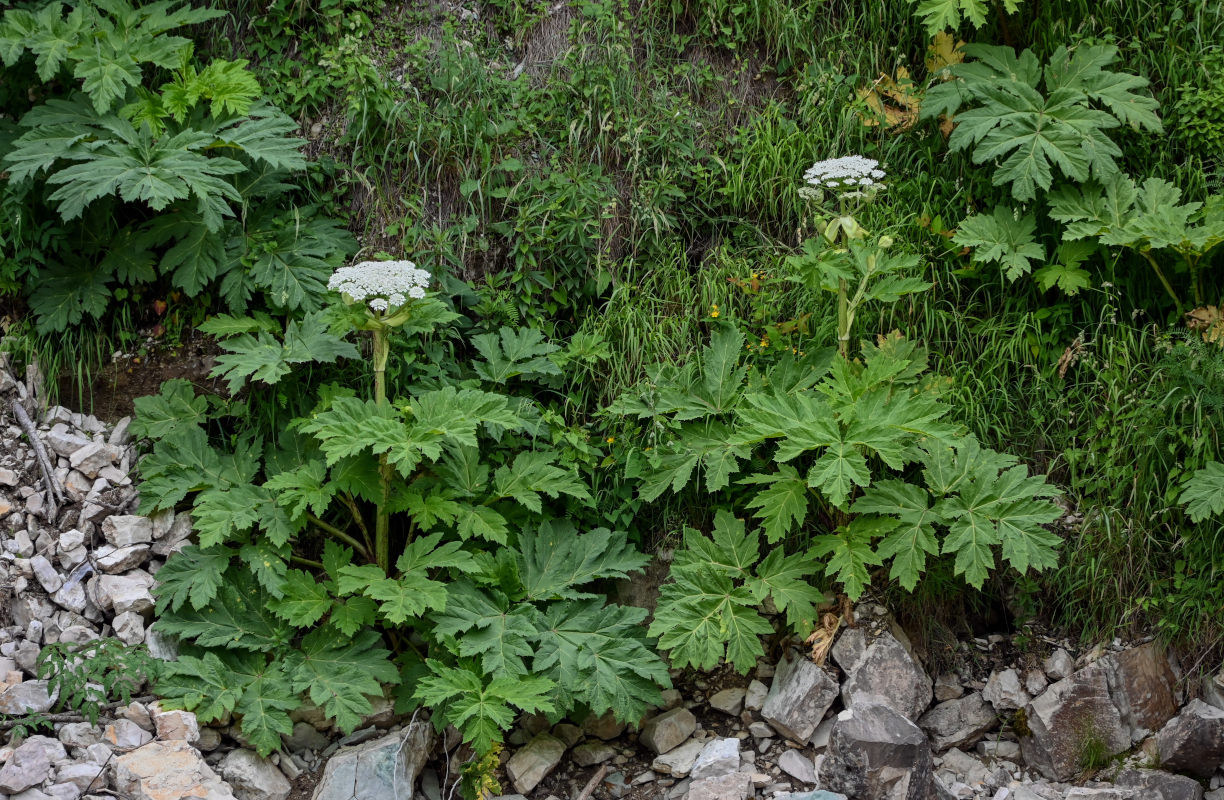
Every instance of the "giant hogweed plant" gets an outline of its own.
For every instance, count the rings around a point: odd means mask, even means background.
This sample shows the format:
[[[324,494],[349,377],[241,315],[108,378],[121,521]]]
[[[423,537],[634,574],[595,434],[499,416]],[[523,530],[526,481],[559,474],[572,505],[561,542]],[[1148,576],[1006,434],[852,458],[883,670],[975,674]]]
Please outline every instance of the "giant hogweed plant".
[[[745,672],[762,653],[759,635],[772,629],[758,609],[767,597],[784,616],[786,627],[803,638],[811,632],[823,594],[810,585],[809,576],[821,573],[854,600],[861,596],[878,568],[907,589],[915,588],[931,558],[949,557],[968,584],[979,588],[1000,562],[1023,573],[1055,566],[1059,538],[1044,527],[1061,513],[1047,498],[1055,491],[1013,457],[986,449],[947,418],[952,409],[940,401],[938,376],[928,375],[925,350],[893,333],[850,352],[847,343],[854,310],[866,302],[889,302],[922,287],[904,274],[914,261],[888,252],[845,214],[837,218],[838,237],[824,235],[793,261],[798,279],[839,294],[839,347],[788,354],[757,368],[747,361],[745,335],[731,322],[721,324],[702,353],[682,365],[656,364],[642,385],[618,398],[611,412],[641,419],[643,447],[629,454],[626,472],[639,480],[644,501],[692,489],[713,496],[719,509],[711,537],[687,529],[650,629],[675,664],[708,667],[723,659]],[[752,531],[728,507],[751,513]],[[758,563],[762,536],[774,549]],[[799,549],[784,556],[783,542],[803,542]]]
[[[235,713],[246,736],[262,754],[275,749],[292,727],[288,714],[307,697],[346,731],[354,728],[386,685],[397,684],[399,709],[430,705],[439,729],[452,723],[480,755],[490,753],[521,709],[557,718],[578,710],[636,720],[659,699],[669,675],[642,628],[644,610],[607,603],[592,584],[636,571],[648,560],[628,543],[626,533],[585,524],[594,503],[587,481],[549,421],[553,414],[513,387],[529,387],[533,376],[557,375],[574,355],[531,331],[503,330],[472,343],[484,357],[469,365],[423,363],[428,349],[396,352],[391,340],[415,342],[456,318],[443,302],[423,290],[427,276],[409,264],[360,265],[337,272],[333,282],[347,300],[274,331],[266,318],[218,317],[207,328],[225,339],[216,372],[236,392],[252,383],[277,384],[297,370],[359,355],[351,334],[367,330],[374,341],[374,385],[364,391],[327,384],[313,411],[264,441],[251,435],[217,436],[211,418],[241,411],[220,400],[195,397],[184,382],[167,383],[160,395],[140,400],[135,430],[156,440],[141,465],[143,511],[189,506],[199,539],[171,558],[158,574],[156,626],[184,641],[183,656],[160,678],[159,693],[209,720]],[[408,392],[389,397],[383,372],[390,358],[415,371]]]
[[[6,11],[0,23],[0,58],[16,80],[22,66],[32,67],[31,96],[50,95],[21,116],[16,127],[0,121],[0,163],[9,178],[0,193],[17,215],[0,222],[0,237],[25,254],[23,261],[4,264],[5,279],[25,286],[41,333],[103,317],[112,299],[160,280],[192,297],[214,289],[232,310],[244,310],[254,294],[261,294],[272,309],[316,311],[329,274],[352,249],[352,237],[337,224],[293,203],[290,177],[306,167],[294,121],[261,99],[261,88],[242,61],[195,62],[191,40],[169,32],[220,16],[220,12],[162,0],[137,7],[124,0],[83,0],[71,3],[51,2]],[[60,218],[59,236],[33,241],[29,236],[54,216]]]

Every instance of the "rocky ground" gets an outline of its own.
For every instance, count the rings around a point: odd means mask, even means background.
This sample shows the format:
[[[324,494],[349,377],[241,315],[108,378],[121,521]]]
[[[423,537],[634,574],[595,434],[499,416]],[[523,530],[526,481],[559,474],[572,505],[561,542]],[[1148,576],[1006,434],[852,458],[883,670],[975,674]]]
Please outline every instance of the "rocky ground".
[[[1224,675],[1185,675],[1156,643],[1114,643],[1078,653],[1065,641],[1028,642],[1023,650],[1001,635],[961,643],[951,670],[930,676],[884,607],[863,603],[820,666],[798,647],[742,676],[726,671],[678,675],[659,712],[630,728],[607,717],[560,722],[525,716],[509,737],[498,777],[505,789],[536,800],[908,800],[989,798],[995,800],[1224,800]],[[59,406],[40,410],[37,374],[19,380],[0,369],[0,800],[99,800],[103,798],[245,800],[396,800],[457,798],[458,763],[464,757],[456,736],[437,736],[425,717],[398,718],[383,698],[360,729],[341,738],[311,706],[301,709],[282,753],[262,760],[228,721],[202,727],[191,713],[163,708],[152,695],[106,706],[96,725],[61,705],[37,673],[39,652],[50,645],[113,637],[169,660],[175,647],[150,628],[156,574],[168,555],[191,540],[187,515],[137,516],[138,490],[130,478],[136,457],[126,418],[111,425]],[[14,739],[11,722],[31,713],[44,718],[41,734]]]

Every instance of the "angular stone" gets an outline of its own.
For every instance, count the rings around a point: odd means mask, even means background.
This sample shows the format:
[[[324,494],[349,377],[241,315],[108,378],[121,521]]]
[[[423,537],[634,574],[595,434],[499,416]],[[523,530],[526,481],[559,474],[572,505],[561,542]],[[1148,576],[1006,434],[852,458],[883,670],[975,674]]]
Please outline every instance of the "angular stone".
[[[992,739],[977,742],[975,749],[978,754],[988,759],[1010,761],[1015,762],[1019,761],[1021,754],[1020,744],[1012,741]]]
[[[566,723],[562,723],[554,726],[551,732],[555,736],[563,741],[567,747],[572,747],[582,740],[584,736],[582,729],[577,726]]]
[[[1112,779],[1116,785],[1140,790],[1140,796],[1154,800],[1203,800],[1204,794],[1202,785],[1193,779],[1182,775],[1175,775],[1164,771],[1141,769],[1124,769]]]
[[[92,443],[75,451],[69,458],[69,463],[71,468],[79,471],[90,478],[96,478],[99,472],[117,462],[122,454],[119,448],[110,445],[98,443]]]
[[[616,750],[603,742],[590,742],[575,747],[571,753],[573,761],[581,767],[586,767],[602,763],[611,759],[616,755]]]
[[[329,739],[318,731],[313,725],[303,721],[294,722],[291,736],[285,738],[285,745],[290,751],[298,753],[308,750],[321,750],[327,747],[329,743]]]
[[[1073,787],[1066,792],[1064,800],[1155,800],[1152,798],[1142,797],[1132,789],[1113,787]]]
[[[103,734],[103,740],[108,743],[114,748],[120,750],[130,750],[141,747],[151,741],[153,737],[151,733],[145,730],[136,723],[128,719],[120,718],[105,727]]]
[[[0,715],[9,716],[19,716],[29,714],[45,713],[50,710],[55,701],[56,696],[48,694],[48,682],[44,680],[23,681],[11,686],[0,692]]]
[[[838,695],[838,684],[821,668],[803,656],[788,651],[777,666],[769,692],[761,710],[762,717],[777,731],[797,742],[804,742],[810,737]]]
[[[47,447],[58,455],[69,459],[75,452],[92,444],[90,439],[71,433],[67,425],[59,423],[54,425],[49,433],[45,436],[44,441]]]
[[[30,561],[30,565],[37,580],[48,594],[52,594],[59,590],[63,584],[63,578],[55,569],[49,560],[41,554],[36,554]]]
[[[704,742],[691,739],[663,754],[656,756],[651,764],[651,769],[656,772],[670,775],[677,778],[683,778],[689,774],[705,746]]]
[[[1024,673],[1023,680],[1023,685],[1026,692],[1030,697],[1036,696],[1042,692],[1048,686],[1049,682],[1044,672],[1038,669],[1029,669]]]
[[[812,760],[798,751],[789,749],[782,753],[778,760],[778,768],[801,783],[812,785],[817,784],[817,777]]]
[[[517,792],[525,794],[531,792],[560,762],[566,750],[565,743],[548,733],[539,733],[528,744],[517,751],[506,764],[506,773]]]
[[[292,788],[288,781],[276,766],[253,751],[246,749],[240,749],[229,752],[218,766],[221,775],[231,787],[238,800],[286,800]]]
[[[708,703],[713,708],[733,716],[738,716],[743,709],[746,691],[743,687],[736,687],[721,690],[710,697]]]
[[[1019,674],[1015,669],[1008,669],[992,671],[982,692],[982,697],[998,711],[1016,710],[1026,705],[1031,698],[1023,687]]]
[[[833,727],[827,756],[821,769],[820,779],[827,788],[853,797],[894,800],[929,800],[936,796],[932,757],[926,737],[918,726],[890,707],[878,704],[865,703],[842,712]]]
[[[663,754],[678,746],[687,739],[696,730],[696,719],[691,712],[683,708],[676,708],[653,717],[644,724],[638,740],[657,754]]]
[[[107,542],[118,548],[128,547],[137,544],[147,544],[153,541],[153,521],[146,517],[135,515],[113,515],[105,519],[102,524],[102,533]]]
[[[191,743],[197,742],[200,737],[200,730],[197,717],[194,713],[182,710],[161,711],[154,703],[153,716],[157,739],[164,741],[182,740]]]
[[[112,622],[115,636],[126,644],[133,646],[144,642],[146,632],[143,617],[134,611],[129,611],[116,615]]]
[[[96,727],[86,722],[79,723],[66,723],[58,731],[58,738],[66,747],[83,749],[100,742],[100,735]]]
[[[601,716],[589,715],[583,723],[583,730],[589,735],[606,741],[618,737],[625,729],[625,723],[618,721],[610,710]]]
[[[746,800],[752,790],[752,772],[735,772],[729,774],[693,781],[690,785],[687,800]]]
[[[95,552],[95,561],[100,571],[109,575],[116,575],[127,572],[149,561],[151,549],[149,545],[138,544],[119,548],[109,545],[100,545]]]
[[[936,702],[944,702],[962,697],[964,693],[964,688],[958,676],[954,673],[942,673],[934,680],[934,694]]]
[[[424,767],[433,739],[433,725],[417,720],[400,731],[358,745],[341,748],[327,763],[323,775],[312,796],[312,800],[382,800],[386,798],[413,800],[415,780]]]
[[[1129,732],[1132,743],[1136,743],[1162,728],[1177,712],[1176,679],[1164,649],[1154,641],[1104,658],[1098,662],[1106,671],[1111,697],[1120,714],[1122,722]]]
[[[105,773],[105,767],[89,763],[71,763],[58,768],[55,774],[55,782],[60,783],[68,783],[73,785],[82,793],[97,789],[102,789],[106,786],[107,780]]]
[[[972,745],[997,722],[997,715],[977,691],[963,697],[943,702],[931,709],[918,720],[918,725],[930,734],[933,750],[940,751],[955,747],[960,748]]]
[[[183,800],[187,798],[205,800],[236,800],[229,786],[222,782],[194,748],[185,741],[155,742],[113,759],[116,788],[121,796],[130,800]]]
[[[784,792],[773,795],[773,800],[849,800],[846,796],[842,794],[821,790],[816,790],[807,792]]]
[[[715,738],[706,743],[694,764],[691,773],[691,777],[696,780],[719,776],[739,771],[740,765],[740,740],[733,738]]]
[[[1070,677],[1075,671],[1073,660],[1065,649],[1058,648],[1042,663],[1047,676],[1056,681]]]
[[[98,604],[104,610],[113,609],[116,614],[131,612],[142,614],[152,611],[154,602],[147,583],[139,577],[108,575],[101,575],[94,582],[97,588]]]
[[[749,683],[744,698],[744,709],[758,712],[762,707],[768,694],[768,687],[760,681],[754,679]]]
[[[1131,742],[1128,731],[1123,727],[1121,717],[1109,694],[1106,670],[1098,664],[1092,664],[1053,684],[1025,707],[1025,716],[1031,735],[1022,738],[1021,747],[1026,763],[1051,780],[1068,780],[1081,770],[1081,761],[1088,748],[1112,756],[1129,749]]]
[[[1183,708],[1180,713],[1166,724],[1157,735],[1157,745],[1161,767],[1209,778],[1224,764],[1224,711],[1195,698]]]
[[[861,703],[875,703],[889,706],[908,719],[915,720],[930,706],[933,695],[932,681],[904,645],[888,631],[871,638],[863,627],[845,630],[831,649],[834,660],[847,676],[841,691],[843,702],[849,709]]]
[[[16,748],[0,770],[0,793],[16,794],[47,780],[53,761],[66,758],[67,754],[63,746],[58,740],[43,736],[32,736]]]

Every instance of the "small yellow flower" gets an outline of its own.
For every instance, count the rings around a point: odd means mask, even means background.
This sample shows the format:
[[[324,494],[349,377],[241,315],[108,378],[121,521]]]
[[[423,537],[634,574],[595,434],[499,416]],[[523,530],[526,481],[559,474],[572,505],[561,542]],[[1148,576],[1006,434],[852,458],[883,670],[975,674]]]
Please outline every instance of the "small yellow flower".
[[[769,345],[769,340],[767,339],[762,339],[759,346],[763,348],[768,347]]]
[[[718,318],[720,314],[719,310],[719,306],[716,304],[711,304],[711,312],[710,316],[713,318]]]
[[[606,443],[610,444],[615,442],[615,437],[610,436],[606,438]]]
[[[711,317],[714,318],[718,318],[720,313],[716,310],[715,310],[711,312]]]

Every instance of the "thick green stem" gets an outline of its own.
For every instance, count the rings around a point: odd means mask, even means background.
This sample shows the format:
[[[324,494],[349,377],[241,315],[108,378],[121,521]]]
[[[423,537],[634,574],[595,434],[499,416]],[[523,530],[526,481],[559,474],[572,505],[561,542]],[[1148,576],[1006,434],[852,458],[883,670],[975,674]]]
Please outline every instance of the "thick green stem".
[[[361,542],[347,533],[312,515],[307,515],[307,519],[314,525],[325,532],[341,540],[354,547],[357,552],[368,556],[368,548]]]
[[[848,358],[850,334],[850,321],[847,280],[839,278],[838,301],[838,346],[839,354],[844,358]]]
[[[379,455],[380,497],[376,513],[375,542],[375,560],[377,565],[386,572],[390,566],[389,552],[390,548],[389,537],[390,497],[392,470],[387,453]],[[389,343],[386,329],[377,328],[373,331],[374,355],[375,401],[378,406],[383,407],[387,405],[385,378],[385,370],[389,352]]]
[[[1148,251],[1141,251],[1143,255],[1155,272],[1166,291],[1175,303],[1179,317],[1184,313],[1184,307],[1182,302],[1156,261]]]

